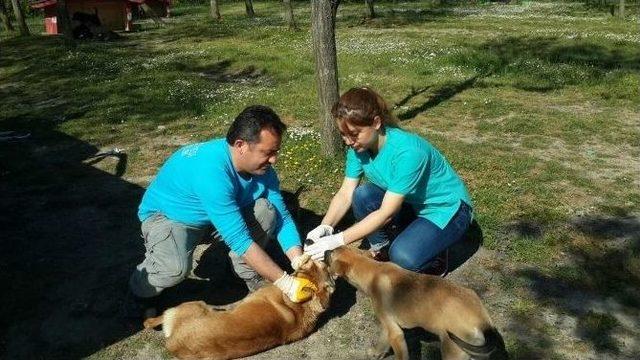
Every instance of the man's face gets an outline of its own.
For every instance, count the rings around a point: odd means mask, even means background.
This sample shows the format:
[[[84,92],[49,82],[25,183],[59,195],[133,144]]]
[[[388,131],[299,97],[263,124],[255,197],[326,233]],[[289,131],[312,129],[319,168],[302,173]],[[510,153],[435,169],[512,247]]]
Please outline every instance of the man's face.
[[[277,161],[277,154],[280,149],[281,143],[281,137],[268,129],[263,129],[260,134],[260,138],[259,142],[253,144],[245,142],[242,149],[243,171],[253,175],[262,175]]]

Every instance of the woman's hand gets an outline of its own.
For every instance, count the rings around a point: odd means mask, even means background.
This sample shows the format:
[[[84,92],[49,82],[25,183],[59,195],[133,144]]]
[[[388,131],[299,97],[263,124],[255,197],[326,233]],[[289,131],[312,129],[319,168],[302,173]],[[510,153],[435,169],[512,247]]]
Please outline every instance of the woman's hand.
[[[312,230],[307,234],[306,239],[310,239],[314,241],[314,242],[318,241],[318,239],[325,236],[332,235],[334,230],[332,226],[324,224],[321,224]]]
[[[328,250],[332,250],[345,244],[344,238],[344,234],[345,233],[341,232],[336,234],[322,237],[317,240],[314,244],[305,246],[304,249],[305,254],[309,254],[313,260],[320,261],[324,260],[324,253]]]

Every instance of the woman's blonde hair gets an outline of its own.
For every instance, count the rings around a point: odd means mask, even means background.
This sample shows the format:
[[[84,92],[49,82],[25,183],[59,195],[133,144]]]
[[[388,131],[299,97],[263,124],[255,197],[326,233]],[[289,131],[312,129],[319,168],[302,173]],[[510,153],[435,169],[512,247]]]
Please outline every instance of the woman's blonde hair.
[[[331,114],[337,122],[340,129],[345,131],[344,126],[345,122],[357,126],[372,126],[375,116],[379,116],[382,120],[384,127],[399,127],[399,121],[391,112],[388,105],[380,95],[372,89],[367,87],[361,87],[357,88],[352,88],[342,94],[338,102],[332,108]]]

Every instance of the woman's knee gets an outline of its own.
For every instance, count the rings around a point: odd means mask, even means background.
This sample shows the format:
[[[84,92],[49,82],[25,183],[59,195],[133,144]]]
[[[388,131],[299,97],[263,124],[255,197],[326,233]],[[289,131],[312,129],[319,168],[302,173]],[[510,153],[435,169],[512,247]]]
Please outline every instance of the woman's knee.
[[[419,258],[413,253],[402,248],[392,246],[389,250],[389,260],[394,263],[405,269],[416,272],[420,272],[423,261]]]
[[[385,191],[370,183],[366,183],[357,187],[354,191],[352,197],[352,204],[354,212],[357,218],[362,217],[380,207],[381,202]]]

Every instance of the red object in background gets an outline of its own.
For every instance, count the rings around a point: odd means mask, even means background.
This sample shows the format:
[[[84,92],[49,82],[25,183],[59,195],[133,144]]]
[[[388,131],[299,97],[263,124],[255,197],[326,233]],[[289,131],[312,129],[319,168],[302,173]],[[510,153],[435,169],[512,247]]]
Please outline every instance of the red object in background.
[[[57,34],[57,17],[55,16],[51,16],[45,15],[44,23],[45,25],[45,32],[49,34]]]
[[[95,14],[97,9],[97,14],[103,26],[110,30],[118,30],[131,31],[133,23],[132,18],[132,10],[134,7],[144,3],[153,8],[158,15],[164,17],[169,16],[169,12],[170,0],[67,0],[67,8],[71,19],[76,11],[91,14]],[[57,0],[35,0],[30,3],[30,7],[36,9],[42,9],[44,13],[44,26],[46,34],[58,34],[57,19],[57,12],[56,8]]]

